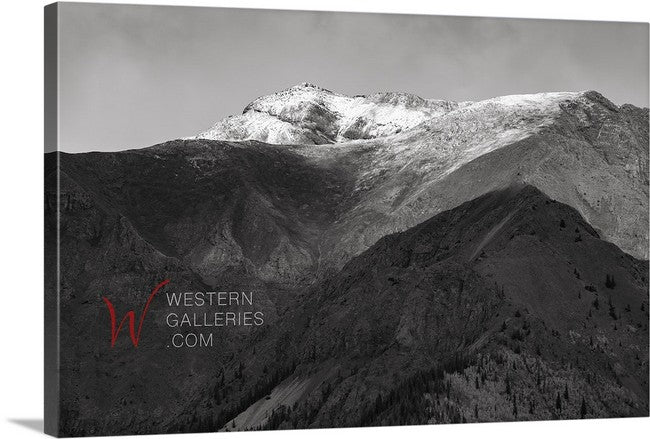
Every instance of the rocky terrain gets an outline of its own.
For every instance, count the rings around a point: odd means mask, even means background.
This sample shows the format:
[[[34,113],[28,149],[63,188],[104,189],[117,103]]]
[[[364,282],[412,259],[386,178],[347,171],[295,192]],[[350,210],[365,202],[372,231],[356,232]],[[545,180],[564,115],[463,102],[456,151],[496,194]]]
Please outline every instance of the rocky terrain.
[[[596,92],[549,93],[501,97],[479,102],[446,102],[400,93],[347,97],[306,83],[253,101],[240,116],[229,117],[202,134],[142,149],[108,153],[46,155],[46,259],[56,260],[56,209],[61,211],[62,411],[69,415],[61,429],[68,434],[238,429],[648,415],[647,261],[648,257],[648,109],[615,105]],[[204,291],[226,289],[257,291],[268,321],[262,329],[238,328],[222,332],[217,349],[173,351],[151,342],[136,355],[129,349],[104,350],[108,327],[101,297],[111,292],[116,304],[129,307],[157,282],[170,277],[177,290]],[[56,197],[57,158],[60,169],[60,198]],[[55,301],[55,289],[49,288],[45,300]],[[165,310],[153,306],[152,321]],[[151,334],[165,333],[162,325]]]
[[[454,102],[426,100],[412,95],[385,93],[362,97],[348,98],[308,84],[303,84],[273,95],[260,98],[249,105],[241,117],[246,118],[251,113],[282,115],[282,120],[309,132],[309,137],[328,132],[328,141],[315,143],[333,143],[339,152],[333,153],[331,147],[309,148],[307,154],[316,159],[352,166],[356,186],[354,190],[363,194],[364,204],[348,210],[357,216],[355,222],[389,222],[383,226],[397,230],[413,225],[439,212],[514,180],[527,181],[539,187],[551,196],[575,207],[608,238],[632,254],[648,258],[648,248],[647,216],[648,182],[648,110],[626,105],[618,107],[596,92],[550,93],[501,97],[479,102]],[[262,132],[250,132],[246,124],[233,126],[234,135],[217,130],[197,137],[221,140],[234,139],[250,139],[270,143],[310,143],[305,137],[274,142],[275,133],[258,124],[252,123]],[[354,246],[356,254],[383,235],[384,229],[366,239],[362,230],[355,230],[353,235],[366,242],[345,244]],[[454,189],[458,181],[479,186],[459,195]],[[348,135],[350,120],[361,132],[374,134],[360,136]],[[465,165],[481,157],[501,163],[473,164],[469,170]],[[390,126],[399,125],[395,130],[377,130],[376,126]],[[350,139],[369,139],[349,143]]]
[[[357,139],[370,139],[395,134],[415,126],[427,120],[463,106],[465,104],[439,100],[425,99],[405,93],[377,93],[372,95],[350,97],[332,92],[309,83],[303,83],[276,94],[258,98],[245,108],[242,115],[229,117],[216,123],[213,127],[195,137],[199,139],[222,140],[255,140],[276,144],[313,144],[336,143]]]
[[[300,301],[297,308],[283,317],[284,325],[238,354],[236,361],[244,366],[242,379],[226,375],[222,413],[211,404],[207,422],[229,412],[229,401],[263,388],[258,401],[224,425],[225,429],[286,428],[452,422],[498,421],[648,415],[648,264],[621,252],[617,247],[605,241],[573,208],[550,199],[532,186],[514,186],[483,196],[437,216],[407,231],[384,237],[364,253],[348,262],[340,273],[313,287]],[[270,391],[262,386],[269,377],[260,368],[276,371],[293,371]]]

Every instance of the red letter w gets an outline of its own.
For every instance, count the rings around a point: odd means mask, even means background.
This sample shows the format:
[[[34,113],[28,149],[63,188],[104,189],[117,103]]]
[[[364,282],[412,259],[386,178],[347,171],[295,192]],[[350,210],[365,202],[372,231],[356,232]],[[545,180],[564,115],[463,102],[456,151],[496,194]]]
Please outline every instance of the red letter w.
[[[140,318],[137,334],[135,332],[135,314],[133,310],[127,312],[121,321],[118,327],[116,329],[116,321],[114,305],[105,296],[103,299],[107,306],[110,314],[111,324],[111,347],[114,347],[115,344],[120,331],[127,318],[129,321],[129,327],[130,337],[134,346],[137,347],[138,345],[142,328],[146,314],[151,302],[154,297],[162,287],[170,282],[169,279],[162,282],[156,286],[150,295],[146,303]]]

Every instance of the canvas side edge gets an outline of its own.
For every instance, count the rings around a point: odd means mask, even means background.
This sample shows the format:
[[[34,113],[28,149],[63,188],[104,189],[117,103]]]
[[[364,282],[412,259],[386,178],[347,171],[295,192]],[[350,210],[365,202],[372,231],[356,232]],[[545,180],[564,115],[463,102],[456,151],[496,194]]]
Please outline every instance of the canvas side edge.
[[[59,273],[59,174],[58,151],[58,17],[59,5],[55,3],[44,7],[44,151],[46,155],[44,163],[44,293],[44,433],[58,437],[60,412],[59,359],[60,340],[59,335],[60,322],[59,307],[59,288],[60,284]],[[54,229],[47,224],[57,224]],[[51,160],[55,160],[53,172]]]

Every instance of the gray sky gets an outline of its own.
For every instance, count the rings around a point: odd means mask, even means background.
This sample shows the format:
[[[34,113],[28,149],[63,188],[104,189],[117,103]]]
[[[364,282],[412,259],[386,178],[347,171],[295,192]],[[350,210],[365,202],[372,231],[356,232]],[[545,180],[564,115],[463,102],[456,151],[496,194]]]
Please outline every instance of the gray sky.
[[[280,11],[234,9],[61,3],[59,24],[60,148],[65,151],[118,150],[150,146],[163,141],[196,134],[227,115],[240,113],[252,99],[307,81],[344,94],[365,94],[380,91],[405,91],[429,98],[456,100],[477,100],[508,94],[596,89],[617,104],[628,103],[648,107],[648,24],[366,14]]]

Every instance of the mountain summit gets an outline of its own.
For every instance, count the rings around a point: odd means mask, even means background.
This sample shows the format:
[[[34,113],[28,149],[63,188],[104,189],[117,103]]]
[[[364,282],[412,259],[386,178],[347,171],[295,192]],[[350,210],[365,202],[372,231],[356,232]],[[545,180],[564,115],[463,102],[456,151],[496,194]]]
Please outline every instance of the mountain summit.
[[[466,104],[439,100],[424,99],[412,94],[402,93],[377,93],[366,96],[345,96],[306,82],[276,93],[256,99],[245,108],[242,115],[232,116],[218,122],[210,129],[196,136],[198,138],[217,140],[255,140],[276,144],[312,144],[335,143],[358,139],[367,139],[391,135],[411,128],[427,120],[462,106]]]

